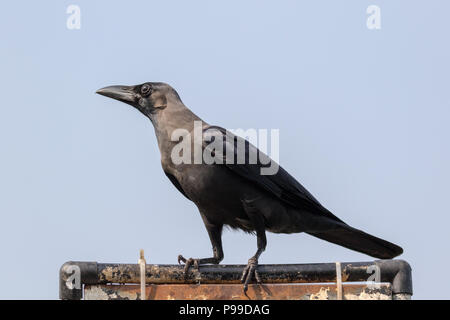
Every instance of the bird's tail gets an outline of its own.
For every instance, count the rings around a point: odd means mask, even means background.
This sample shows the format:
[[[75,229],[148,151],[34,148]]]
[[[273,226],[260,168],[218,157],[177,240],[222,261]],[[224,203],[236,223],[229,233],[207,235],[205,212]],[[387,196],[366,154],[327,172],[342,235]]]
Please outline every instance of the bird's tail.
[[[364,253],[380,259],[391,259],[403,253],[403,249],[395,244],[368,234],[362,231],[349,226],[345,224],[341,224],[334,229],[318,232],[307,232],[311,235],[319,238],[345,247],[349,249]]]

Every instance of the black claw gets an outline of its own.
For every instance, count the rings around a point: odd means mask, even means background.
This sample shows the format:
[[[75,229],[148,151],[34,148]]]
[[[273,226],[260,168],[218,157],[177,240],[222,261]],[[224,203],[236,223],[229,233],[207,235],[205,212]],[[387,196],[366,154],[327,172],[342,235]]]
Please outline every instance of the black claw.
[[[178,260],[178,264],[181,264],[181,262],[186,263],[187,260],[181,255],[178,255],[177,260]]]
[[[240,280],[244,283],[248,273],[249,269],[249,265],[247,265],[244,269]]]
[[[241,282],[243,282],[243,287],[244,293],[245,295],[248,289],[248,285],[254,276],[256,280],[257,283],[261,283],[261,280],[258,272],[257,271],[258,262],[256,258],[250,258],[247,265],[244,269],[243,272],[241,279]]]
[[[198,259],[189,258],[189,259],[184,258],[182,255],[179,255],[177,259],[179,264],[181,264],[181,262],[185,263],[184,272],[184,277],[187,278],[188,276],[189,268],[193,265],[197,270],[199,266],[199,262]]]
[[[262,283],[259,273],[255,270],[254,274],[255,272],[255,278],[258,284]]]
[[[190,258],[185,262],[184,272],[185,278],[187,277],[190,266],[193,264],[193,260],[194,259]]]

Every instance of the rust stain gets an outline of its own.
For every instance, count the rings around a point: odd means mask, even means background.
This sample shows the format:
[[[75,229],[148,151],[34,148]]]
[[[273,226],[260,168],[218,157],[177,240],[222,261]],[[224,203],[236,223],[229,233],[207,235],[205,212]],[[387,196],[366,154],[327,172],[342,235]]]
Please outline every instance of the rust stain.
[[[224,300],[329,300],[334,300],[337,298],[335,285],[301,284],[274,284],[250,285],[246,296],[243,292],[242,284],[160,284],[147,285],[147,294],[146,299],[157,300],[179,300],[183,299],[192,300],[205,300],[209,299]],[[139,285],[85,285],[85,299],[89,299],[93,300],[98,299],[104,300],[127,299],[134,300],[140,298],[140,289]],[[369,289],[365,284],[343,284],[343,295],[344,299],[392,299],[392,292],[389,284],[381,284],[380,289]]]

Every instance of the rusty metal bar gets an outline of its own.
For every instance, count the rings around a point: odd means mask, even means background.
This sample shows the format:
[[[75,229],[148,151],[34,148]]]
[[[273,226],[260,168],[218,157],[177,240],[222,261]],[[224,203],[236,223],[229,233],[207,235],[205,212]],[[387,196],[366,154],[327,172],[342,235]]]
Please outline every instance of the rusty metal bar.
[[[151,300],[202,300],[206,299],[223,300],[333,300],[339,300],[337,286],[331,283],[327,284],[250,284],[247,293],[243,292],[242,284],[203,284],[199,285],[191,284],[153,284],[147,285],[147,294],[146,299]],[[89,300],[135,300],[140,299],[139,285],[109,285],[85,285],[84,292],[84,299]],[[366,284],[342,284],[342,299],[349,300],[392,300],[392,293],[390,283],[381,283],[377,289],[370,289]]]
[[[80,283],[89,285],[96,284],[127,283],[140,284],[140,272],[138,264],[112,264],[92,262],[71,262],[64,263],[60,270],[60,299],[82,299],[82,288],[73,285],[74,272],[74,267],[79,268],[80,272]],[[240,283],[240,277],[245,265],[209,265],[201,266],[197,269],[191,268],[185,279],[182,265],[166,265],[146,264],[146,284],[231,284]],[[380,282],[389,282],[392,286],[392,293],[400,297],[403,295],[408,296],[412,295],[412,287],[411,268],[408,263],[402,260],[377,260],[379,261],[341,263],[342,282],[363,282],[367,281],[373,270],[379,270]],[[311,264],[261,265],[257,268],[263,283],[319,283],[336,282],[336,263],[317,263]]]

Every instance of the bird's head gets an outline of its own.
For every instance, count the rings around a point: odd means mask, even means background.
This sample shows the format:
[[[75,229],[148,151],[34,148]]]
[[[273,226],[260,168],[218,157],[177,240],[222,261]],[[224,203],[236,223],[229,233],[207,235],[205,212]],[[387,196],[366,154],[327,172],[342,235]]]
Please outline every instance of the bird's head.
[[[161,112],[169,106],[167,105],[181,103],[181,99],[175,90],[167,84],[158,82],[147,82],[142,84],[133,86],[126,86],[120,85],[110,86],[97,90],[96,93],[111,98],[115,99],[133,106],[145,115],[150,118],[155,114]]]

